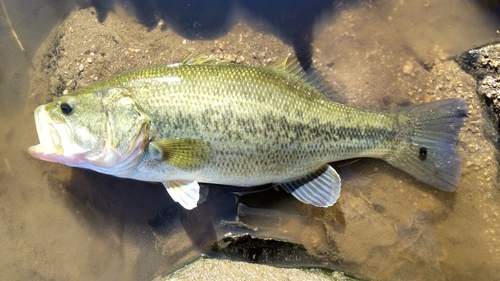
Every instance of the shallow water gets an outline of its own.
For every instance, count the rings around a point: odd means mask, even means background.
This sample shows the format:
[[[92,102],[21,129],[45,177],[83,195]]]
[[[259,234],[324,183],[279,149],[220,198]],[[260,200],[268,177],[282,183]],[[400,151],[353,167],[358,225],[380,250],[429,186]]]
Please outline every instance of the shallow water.
[[[475,81],[446,58],[478,45],[499,40],[500,23],[490,7],[480,6],[478,2],[460,0],[446,1],[338,1],[310,7],[307,1],[279,2],[268,8],[263,1],[215,1],[205,7],[197,1],[187,8],[183,1],[166,1],[167,6],[137,6],[135,1],[122,2],[116,7],[103,1],[97,6],[60,1],[41,1],[25,6],[20,2],[4,0],[9,18],[26,51],[20,49],[1,9],[0,31],[0,181],[0,280],[48,279],[87,280],[149,280],[162,273],[174,270],[203,253],[218,255],[207,250],[207,245],[219,239],[227,232],[243,232],[241,224],[251,233],[287,239],[304,245],[315,260],[289,262],[291,266],[316,265],[343,270],[361,278],[376,280],[462,280],[472,278],[480,280],[498,280],[500,259],[500,205],[497,137],[474,92]],[[231,55],[248,65],[266,63],[292,51],[299,51],[304,65],[310,62],[321,71],[327,84],[339,93],[336,98],[354,106],[378,109],[388,109],[440,98],[459,96],[468,99],[470,115],[458,145],[463,161],[463,178],[456,193],[444,193],[422,184],[382,161],[368,159],[334,164],[343,180],[343,190],[338,204],[326,210],[303,205],[290,196],[273,190],[237,197],[222,187],[211,187],[207,201],[191,212],[185,211],[172,201],[161,185],[120,179],[32,159],[26,152],[27,147],[38,142],[32,113],[35,106],[66,90],[81,87],[120,71],[146,65],[176,62],[190,52],[214,52],[224,56]],[[68,32],[56,44],[42,43],[56,26]],[[240,228],[228,228],[225,222],[239,221]],[[92,59],[83,72],[77,70],[88,58]],[[68,14],[78,7],[83,9],[77,13]]]

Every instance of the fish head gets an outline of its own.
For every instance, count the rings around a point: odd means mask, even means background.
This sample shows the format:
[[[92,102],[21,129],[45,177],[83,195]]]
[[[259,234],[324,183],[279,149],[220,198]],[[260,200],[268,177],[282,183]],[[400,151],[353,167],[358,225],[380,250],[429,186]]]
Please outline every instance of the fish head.
[[[49,103],[36,108],[34,114],[38,136],[40,144],[32,146],[27,150],[33,157],[50,162],[55,162],[74,167],[88,168],[100,172],[119,176],[137,164],[144,152],[144,148],[148,140],[150,120],[133,97],[125,89],[114,87],[109,87],[104,89],[94,90],[82,90],[59,98]]]

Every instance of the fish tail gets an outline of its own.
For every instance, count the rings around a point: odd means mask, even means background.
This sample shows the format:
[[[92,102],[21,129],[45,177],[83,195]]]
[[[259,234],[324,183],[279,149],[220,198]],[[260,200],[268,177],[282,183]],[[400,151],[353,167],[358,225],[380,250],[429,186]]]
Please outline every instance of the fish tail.
[[[453,99],[441,100],[413,106],[397,110],[401,127],[402,137],[398,143],[395,151],[384,158],[390,164],[406,172],[419,180],[444,191],[452,192],[456,190],[461,177],[461,160],[456,147],[460,130],[464,124],[467,113],[467,102],[463,99],[455,98]]]

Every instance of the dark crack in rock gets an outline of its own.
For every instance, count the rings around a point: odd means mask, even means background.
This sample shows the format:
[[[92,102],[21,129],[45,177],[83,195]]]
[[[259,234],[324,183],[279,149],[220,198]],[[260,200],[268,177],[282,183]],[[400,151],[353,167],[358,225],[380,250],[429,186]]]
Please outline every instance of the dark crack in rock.
[[[459,64],[463,70],[480,80],[484,79],[487,76],[499,75],[500,57],[500,42],[497,42],[469,50],[457,56],[456,60]]]
[[[292,267],[305,267],[315,265],[315,267],[323,263],[316,258],[308,254],[307,250],[303,245],[273,238],[266,238],[256,237],[249,234],[241,234],[237,235],[229,235],[214,243],[209,247],[210,253],[234,260],[250,262],[269,265]]]

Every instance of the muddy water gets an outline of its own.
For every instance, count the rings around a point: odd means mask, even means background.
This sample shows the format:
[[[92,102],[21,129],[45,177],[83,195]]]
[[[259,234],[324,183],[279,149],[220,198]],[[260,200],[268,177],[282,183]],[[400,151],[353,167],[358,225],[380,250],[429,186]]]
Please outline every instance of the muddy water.
[[[174,270],[207,250],[205,245],[218,239],[228,230],[220,227],[222,221],[238,220],[257,233],[288,239],[304,245],[324,266],[343,270],[361,278],[377,280],[462,280],[466,279],[495,280],[500,276],[500,206],[497,135],[474,92],[475,81],[447,58],[474,46],[499,40],[500,25],[494,14],[472,1],[398,1],[379,1],[339,2],[322,6],[323,12],[313,11],[310,17],[293,17],[297,11],[288,7],[275,6],[264,9],[247,1],[216,3],[233,7],[219,11],[223,21],[206,29],[186,28],[199,25],[189,15],[181,17],[169,12],[162,22],[136,6],[129,15],[118,9],[114,12],[101,6],[65,14],[77,6],[49,1],[25,7],[15,1],[4,1],[9,17],[23,44],[22,52],[6,21],[0,19],[0,225],[0,280],[48,279],[63,280],[148,280],[165,271]],[[339,93],[337,99],[354,106],[377,109],[387,109],[449,97],[462,97],[468,100],[470,115],[458,145],[463,161],[463,178],[456,193],[448,194],[424,185],[381,161],[368,159],[334,164],[343,179],[343,191],[338,203],[326,210],[303,205],[276,190],[242,196],[237,204],[235,195],[221,188],[211,188],[206,202],[192,212],[185,211],[174,204],[160,185],[120,179],[30,159],[25,148],[38,142],[32,114],[34,107],[50,98],[125,70],[146,65],[176,62],[190,52],[209,52],[246,64],[265,64],[295,50],[311,53],[313,65],[321,71],[326,82]],[[60,20],[64,20],[50,36],[49,31]],[[306,28],[298,28],[291,24],[301,21]],[[297,0],[297,7],[308,8]],[[170,6],[173,11],[183,5]]]

